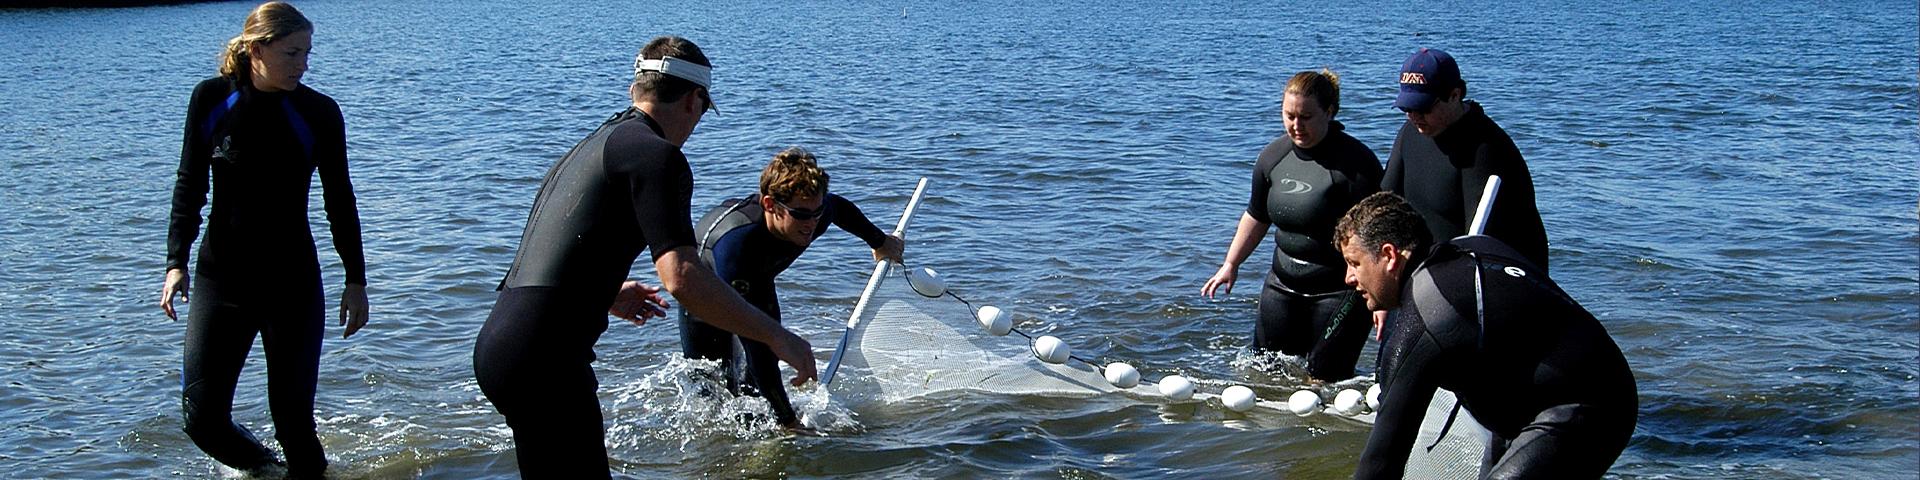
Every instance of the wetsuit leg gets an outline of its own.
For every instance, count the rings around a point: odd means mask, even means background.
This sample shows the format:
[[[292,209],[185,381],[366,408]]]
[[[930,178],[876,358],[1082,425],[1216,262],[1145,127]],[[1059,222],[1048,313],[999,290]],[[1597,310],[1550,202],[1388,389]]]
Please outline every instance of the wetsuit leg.
[[[1356,293],[1350,290],[1337,294],[1311,298],[1313,324],[1316,341],[1308,356],[1307,369],[1312,377],[1326,381],[1340,381],[1354,376],[1354,368],[1371,327],[1370,314],[1364,307],[1364,300]]]
[[[1491,469],[1487,478],[1493,479],[1562,478],[1599,478],[1606,472],[1624,449],[1631,436],[1636,415],[1607,414],[1601,409],[1584,405],[1561,405],[1543,411],[1511,441],[1505,453]]]
[[[1286,355],[1303,356],[1310,352],[1316,337],[1311,331],[1312,321],[1310,317],[1312,304],[1304,298],[1281,289],[1269,279],[1263,287],[1258,306],[1259,316],[1255,329],[1255,347],[1262,351],[1277,351]]]
[[[746,373],[745,382],[754,390],[746,394],[765,398],[780,424],[784,426],[798,426],[797,416],[790,403],[778,364],[778,359],[766,344],[752,340],[740,339],[745,355]]]
[[[744,381],[751,390],[746,394],[766,398],[780,425],[792,427],[798,426],[797,416],[789,400],[785,385],[782,381],[777,358],[766,344],[741,337],[740,342],[744,355]],[[776,322],[782,321],[782,314],[777,298],[777,292],[771,286],[761,291],[749,294],[747,300]]]
[[[610,478],[604,439],[604,425],[597,396],[597,380],[590,366],[594,358],[592,347],[606,327],[605,308],[594,311],[597,303],[589,299],[569,298],[549,287],[511,288],[502,292],[476,342],[474,365],[478,385],[512,428],[520,471],[523,478]]]
[[[258,329],[232,297],[234,292],[223,292],[218,282],[195,274],[185,336],[182,375],[182,407],[185,432],[199,448],[220,463],[245,471],[257,469],[277,462],[272,452],[262,445],[250,431],[233,421],[231,413],[236,384]]]
[[[683,354],[686,358],[717,361],[720,363],[720,376],[724,378],[728,391],[736,395],[740,394],[740,374],[735,363],[736,354],[734,347],[735,335],[729,332],[701,321],[681,309],[678,316]]]
[[[269,405],[275,428],[275,436],[281,444],[291,478],[318,478],[326,469],[327,461],[317,435],[316,423],[313,415],[322,342],[324,335],[324,296],[317,273],[309,286],[286,289],[286,294],[255,307],[252,312],[254,317],[264,319],[261,337],[267,364]]]

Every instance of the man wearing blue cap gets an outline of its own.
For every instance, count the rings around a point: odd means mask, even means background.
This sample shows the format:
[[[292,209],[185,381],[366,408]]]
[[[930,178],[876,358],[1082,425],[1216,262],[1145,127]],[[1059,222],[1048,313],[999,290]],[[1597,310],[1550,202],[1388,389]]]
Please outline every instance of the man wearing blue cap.
[[[1527,165],[1509,135],[1486,115],[1479,103],[1465,100],[1466,85],[1452,56],[1439,49],[1421,48],[1405,61],[1399,75],[1400,91],[1394,106],[1406,113],[1407,120],[1395,137],[1380,189],[1401,195],[1421,214],[1434,239],[1441,241],[1465,235],[1489,176],[1498,175],[1503,179],[1499,199],[1489,219],[1485,233],[1509,245],[1545,272],[1548,266],[1547,239],[1535,202],[1534,191]]]

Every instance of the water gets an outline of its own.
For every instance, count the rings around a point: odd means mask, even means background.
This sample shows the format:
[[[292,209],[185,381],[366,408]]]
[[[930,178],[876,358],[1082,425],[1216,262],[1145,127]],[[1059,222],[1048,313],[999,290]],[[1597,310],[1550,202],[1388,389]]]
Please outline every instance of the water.
[[[1292,72],[1329,65],[1346,79],[1340,121],[1384,158],[1400,117],[1390,106],[1395,68],[1417,46],[1442,46],[1459,57],[1475,98],[1517,139],[1534,172],[1558,282],[1606,323],[1634,366],[1643,405],[1637,434],[1610,474],[1622,478],[1910,478],[1920,467],[1914,420],[1920,417],[1920,248],[1914,8],[1873,2],[1599,2],[1477,5],[1184,2],[1176,5],[798,2],[619,7],[597,3],[302,2],[319,27],[309,84],[339,100],[345,113],[370,267],[373,324],[353,339],[327,342],[316,414],[339,477],[512,478],[509,434],[471,380],[470,353],[544,168],[622,103],[632,53],[651,35],[680,33],[701,43],[717,63],[719,115],[708,117],[686,149],[697,173],[697,207],[750,191],[761,165],[781,146],[804,145],[819,153],[841,192],[890,225],[919,175],[932,179],[907,255],[939,270],[971,298],[1021,311],[1090,356],[1139,364],[1150,379],[1178,370],[1208,380],[1285,384],[1248,366],[1253,280],[1221,302],[1196,295],[1228,244],[1255,153],[1279,133],[1278,90]],[[185,101],[251,5],[223,3],[119,10],[0,10],[0,162],[0,276],[7,315],[0,345],[0,478],[228,476],[179,433],[178,394],[181,330],[154,307],[163,268],[165,225]],[[674,327],[612,325],[598,349],[614,467],[630,477],[763,476],[1124,478],[1162,476],[1344,478],[1365,440],[1364,430],[1268,413],[1238,415],[1202,406],[1161,407],[1132,400],[943,395],[856,417],[826,437],[787,437],[749,425],[704,425],[699,420],[740,406],[679,403]],[[812,340],[823,359],[871,264],[855,239],[830,234],[782,278],[788,322]],[[269,435],[258,349],[241,384],[236,418]],[[317,228],[331,287],[340,275],[323,227]]]

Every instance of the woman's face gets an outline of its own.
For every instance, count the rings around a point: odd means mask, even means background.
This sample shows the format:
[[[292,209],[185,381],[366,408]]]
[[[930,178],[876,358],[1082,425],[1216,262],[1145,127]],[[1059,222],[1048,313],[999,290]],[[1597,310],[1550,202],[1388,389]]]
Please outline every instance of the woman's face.
[[[1332,115],[1320,107],[1318,100],[1299,93],[1287,93],[1284,97],[1282,112],[1286,133],[1297,148],[1312,148],[1324,139]]]
[[[251,58],[251,75],[253,84],[256,89],[269,92],[294,90],[299,87],[302,77],[308,68],[308,58],[312,45],[312,31],[308,30],[291,34],[271,42],[257,43],[250,47],[249,54]]]

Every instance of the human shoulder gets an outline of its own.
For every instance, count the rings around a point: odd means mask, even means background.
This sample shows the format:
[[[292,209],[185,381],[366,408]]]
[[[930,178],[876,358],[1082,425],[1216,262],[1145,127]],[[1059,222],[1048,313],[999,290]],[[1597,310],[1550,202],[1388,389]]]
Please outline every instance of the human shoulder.
[[[1289,154],[1293,152],[1295,147],[1291,139],[1283,135],[1271,141],[1261,152],[1257,158],[1255,170],[1263,175],[1270,170]]]
[[[223,76],[214,76],[202,80],[196,84],[193,90],[195,99],[201,99],[205,97],[215,97],[224,98],[233,92],[233,84],[230,80]]]
[[[337,102],[329,96],[320,92],[308,85],[303,83],[293,93],[294,100],[302,104],[311,105],[323,108],[330,111],[337,112],[340,110]]]
[[[605,143],[603,153],[607,168],[617,171],[629,171],[640,172],[674,170],[691,170],[680,147],[664,140],[642,119],[636,118],[621,121],[613,127]]]

